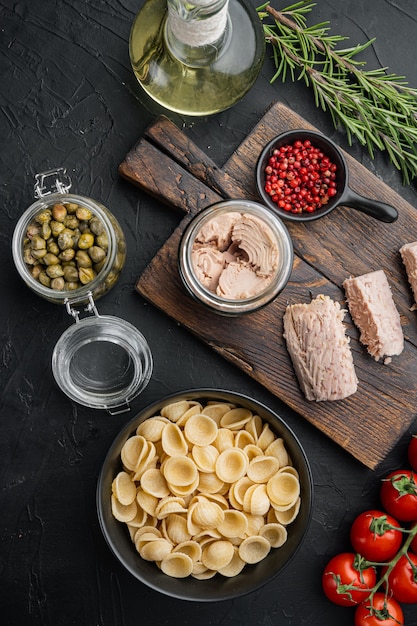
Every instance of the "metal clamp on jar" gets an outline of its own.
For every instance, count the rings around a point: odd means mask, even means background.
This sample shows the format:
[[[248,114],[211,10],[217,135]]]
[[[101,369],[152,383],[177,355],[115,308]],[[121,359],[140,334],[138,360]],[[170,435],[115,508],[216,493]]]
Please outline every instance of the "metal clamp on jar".
[[[89,198],[69,193],[71,182],[63,167],[36,175],[35,194],[37,201],[28,208],[18,221],[13,236],[12,249],[14,262],[22,279],[34,292],[51,302],[65,305],[75,324],[65,331],[55,346],[52,359],[52,368],[56,382],[68,397],[85,406],[104,409],[114,414],[129,410],[130,403],[148,384],[153,368],[152,356],[146,340],[136,327],[117,317],[99,315],[94,301],[107,293],[117,281],[124,265],[126,254],[125,238],[118,221],[106,207]],[[84,310],[91,315],[81,319],[77,306],[84,306]]]

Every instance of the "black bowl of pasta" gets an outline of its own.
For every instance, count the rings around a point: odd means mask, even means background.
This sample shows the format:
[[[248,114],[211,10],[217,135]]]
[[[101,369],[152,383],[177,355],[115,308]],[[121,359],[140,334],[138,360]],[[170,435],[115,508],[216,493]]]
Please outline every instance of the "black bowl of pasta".
[[[233,599],[257,590],[280,574],[297,552],[309,528],[313,501],[313,482],[307,457],[295,434],[276,413],[253,399],[235,392],[203,388],[176,393],[151,404],[125,425],[114,441],[103,463],[97,486],[97,508],[100,525],[105,539],[113,554],[134,577],[154,590],[182,600],[208,602]]]

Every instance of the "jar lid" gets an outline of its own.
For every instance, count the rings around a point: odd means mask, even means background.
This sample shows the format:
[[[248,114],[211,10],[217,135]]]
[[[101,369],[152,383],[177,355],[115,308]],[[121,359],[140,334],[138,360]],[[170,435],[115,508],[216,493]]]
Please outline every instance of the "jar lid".
[[[67,307],[77,322],[68,328],[59,339],[54,349],[52,359],[52,371],[58,385],[67,396],[82,405],[93,408],[106,410],[113,415],[129,410],[131,401],[145,388],[150,379],[153,367],[152,355],[146,339],[138,329],[128,322],[117,317],[99,315],[94,307],[94,316],[79,320],[78,313]]]

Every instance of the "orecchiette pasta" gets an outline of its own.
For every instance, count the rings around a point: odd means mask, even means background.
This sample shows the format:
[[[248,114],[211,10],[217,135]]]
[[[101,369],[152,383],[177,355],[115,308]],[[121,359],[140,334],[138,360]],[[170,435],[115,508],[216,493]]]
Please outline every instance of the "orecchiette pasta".
[[[272,548],[278,549],[287,541],[287,527],[297,517],[301,504],[299,475],[293,466],[282,438],[276,436],[268,424],[248,409],[225,402],[209,402],[204,406],[196,401],[181,400],[164,406],[159,414],[144,421],[122,447],[121,456],[122,468],[112,482],[111,505],[113,516],[126,525],[135,548],[143,559],[154,562],[167,575],[179,578],[190,576],[204,581],[218,573],[227,577],[237,576],[247,564],[254,564],[266,557]]]

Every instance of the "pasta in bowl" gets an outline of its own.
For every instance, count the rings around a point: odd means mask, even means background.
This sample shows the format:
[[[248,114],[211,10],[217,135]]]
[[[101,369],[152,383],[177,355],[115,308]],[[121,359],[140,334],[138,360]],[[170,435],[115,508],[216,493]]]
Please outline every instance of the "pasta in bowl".
[[[225,390],[199,389],[174,394],[150,405],[125,426],[116,438],[105,459],[97,485],[97,507],[102,532],[113,553],[132,575],[148,586],[169,596],[192,601],[215,601],[235,598],[256,590],[279,574],[298,550],[309,526],[313,496],[311,473],[306,456],[296,436],[280,417],[265,406],[246,396]]]

